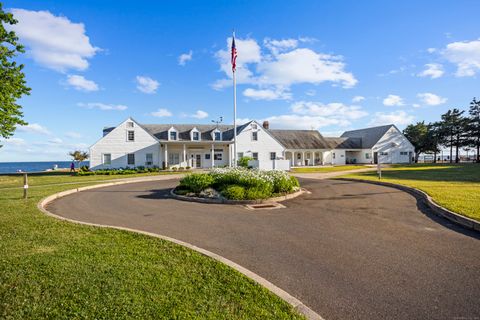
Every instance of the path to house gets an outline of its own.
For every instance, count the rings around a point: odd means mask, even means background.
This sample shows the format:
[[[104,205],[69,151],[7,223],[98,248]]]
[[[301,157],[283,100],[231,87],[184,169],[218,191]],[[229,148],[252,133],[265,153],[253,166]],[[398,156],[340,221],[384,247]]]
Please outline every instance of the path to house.
[[[48,208],[51,212],[77,220],[135,228],[164,235],[188,242],[223,256],[255,272],[296,297],[327,319],[478,319],[480,312],[480,236],[450,224],[423,210],[414,197],[396,189],[357,182],[302,179],[301,184],[313,193],[284,202],[286,209],[249,211],[239,206],[191,203],[169,199],[169,189],[177,184],[176,180],[135,183],[81,192],[55,201]]]

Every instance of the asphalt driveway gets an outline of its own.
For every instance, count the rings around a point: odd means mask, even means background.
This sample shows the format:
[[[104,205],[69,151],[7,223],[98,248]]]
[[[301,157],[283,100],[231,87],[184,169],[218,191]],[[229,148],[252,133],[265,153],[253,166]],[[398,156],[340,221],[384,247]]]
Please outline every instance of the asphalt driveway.
[[[301,184],[313,193],[283,203],[287,209],[250,211],[238,206],[182,202],[169,198],[169,189],[177,184],[176,180],[135,183],[85,191],[55,201],[47,207],[53,213],[82,221],[135,228],[164,235],[188,242],[221,255],[253,271],[298,298],[326,319],[480,319],[480,235],[456,227],[432,215],[412,196],[396,189],[356,182],[302,179]]]

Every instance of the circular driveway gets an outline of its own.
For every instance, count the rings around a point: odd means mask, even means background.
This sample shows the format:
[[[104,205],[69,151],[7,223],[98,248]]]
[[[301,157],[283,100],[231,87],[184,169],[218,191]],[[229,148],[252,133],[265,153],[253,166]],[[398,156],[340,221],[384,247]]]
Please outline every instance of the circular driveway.
[[[411,195],[397,189],[357,182],[301,179],[301,184],[312,193],[282,203],[287,208],[271,210],[247,210],[240,206],[192,203],[175,200],[169,197],[169,190],[177,184],[177,180],[169,180],[128,184],[84,191],[54,201],[46,208],[53,213],[80,221],[128,227],[156,233],[185,241],[223,256],[253,271],[299,299],[326,319],[480,319],[480,240],[478,233],[466,231],[430,214],[426,208]]]

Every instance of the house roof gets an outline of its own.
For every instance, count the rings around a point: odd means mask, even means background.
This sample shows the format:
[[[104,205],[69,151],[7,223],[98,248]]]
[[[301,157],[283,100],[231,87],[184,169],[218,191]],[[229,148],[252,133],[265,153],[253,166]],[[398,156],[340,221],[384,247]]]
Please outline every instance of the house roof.
[[[324,138],[318,131],[314,130],[268,130],[273,137],[277,140],[287,149],[329,149],[330,147],[328,143]]]
[[[361,138],[353,137],[326,137],[324,138],[332,149],[361,149],[362,147],[362,140]]]
[[[374,127],[361,129],[349,131],[344,132],[341,136],[343,138],[361,138],[361,148],[365,149],[372,148],[385,134],[394,124],[389,125],[380,126]]]

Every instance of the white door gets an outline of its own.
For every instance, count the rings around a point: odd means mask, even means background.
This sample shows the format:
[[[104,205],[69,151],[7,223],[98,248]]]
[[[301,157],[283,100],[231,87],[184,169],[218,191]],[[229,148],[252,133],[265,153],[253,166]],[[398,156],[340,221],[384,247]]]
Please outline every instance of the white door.
[[[195,154],[194,157],[194,167],[196,168],[200,168],[202,167],[201,163],[202,159],[202,155],[200,154]]]

